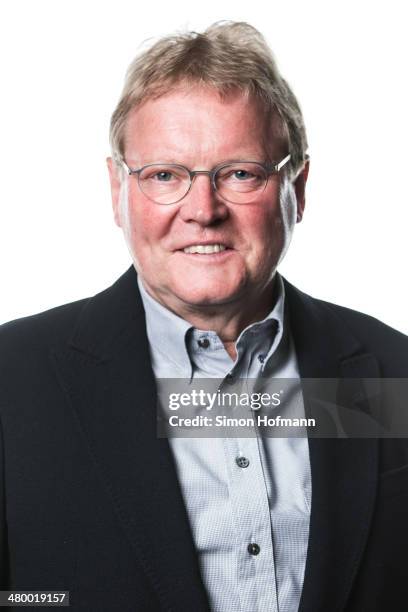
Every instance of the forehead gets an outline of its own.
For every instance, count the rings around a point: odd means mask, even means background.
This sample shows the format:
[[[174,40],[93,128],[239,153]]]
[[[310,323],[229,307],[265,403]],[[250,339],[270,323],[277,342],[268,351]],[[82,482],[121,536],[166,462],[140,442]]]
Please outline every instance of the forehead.
[[[129,115],[125,129],[124,151],[127,160],[143,164],[155,161],[177,161],[186,163],[215,163],[229,159],[260,159],[269,157],[274,148],[274,143],[269,115],[259,102],[241,92],[236,92],[224,97],[214,90],[195,87],[178,89],[157,99],[149,100],[133,110]]]

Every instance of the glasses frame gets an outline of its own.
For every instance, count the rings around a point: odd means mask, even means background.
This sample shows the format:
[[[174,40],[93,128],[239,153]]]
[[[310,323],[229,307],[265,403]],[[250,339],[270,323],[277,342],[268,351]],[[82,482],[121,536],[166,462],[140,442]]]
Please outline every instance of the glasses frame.
[[[136,169],[129,167],[123,158],[120,160],[129,175],[137,175],[139,188],[144,195],[150,200],[156,204],[162,206],[169,206],[178,203],[186,197],[190,191],[192,187],[194,179],[197,175],[208,175],[210,179],[214,191],[220,195],[220,197],[228,202],[239,205],[246,204],[242,203],[232,202],[219,193],[215,181],[215,177],[219,171],[229,166],[239,163],[255,163],[262,167],[267,175],[267,179],[261,194],[266,188],[269,178],[273,174],[278,174],[281,170],[291,159],[291,155],[287,154],[280,162],[269,164],[264,164],[260,162],[251,160],[239,160],[231,162],[219,164],[210,170],[197,170],[193,171],[181,164],[164,162],[157,162],[145,165],[140,168]],[[140,173],[147,168],[158,165],[164,165],[182,169],[188,172],[190,180],[189,186],[185,194],[177,200],[168,204],[164,203],[158,202],[145,193],[140,185]]]

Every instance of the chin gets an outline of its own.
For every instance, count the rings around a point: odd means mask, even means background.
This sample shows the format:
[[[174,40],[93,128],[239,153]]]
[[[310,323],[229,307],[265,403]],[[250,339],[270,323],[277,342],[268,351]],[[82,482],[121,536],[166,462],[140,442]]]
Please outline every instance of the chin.
[[[194,304],[212,304],[229,302],[241,293],[243,288],[246,286],[247,276],[244,270],[238,270],[218,269],[217,271],[203,270],[196,270],[193,275],[188,269],[173,276],[173,283],[174,293],[183,297],[183,301]]]
[[[200,289],[195,291],[187,290],[181,290],[176,293],[178,299],[188,305],[195,306],[215,306],[228,303],[234,300],[234,298],[238,297],[238,292],[231,290],[229,291],[224,287],[222,291],[214,291],[214,288],[210,288],[200,287]]]

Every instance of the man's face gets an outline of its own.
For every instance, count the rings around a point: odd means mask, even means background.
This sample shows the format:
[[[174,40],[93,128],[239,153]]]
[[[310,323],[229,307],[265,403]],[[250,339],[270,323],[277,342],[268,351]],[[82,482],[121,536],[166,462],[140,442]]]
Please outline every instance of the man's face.
[[[303,184],[295,190],[290,183],[279,175],[272,175],[265,189],[258,199],[248,204],[234,204],[224,201],[213,189],[207,175],[196,175],[190,192],[179,203],[167,205],[154,203],[141,192],[136,176],[124,177],[128,184],[121,184],[113,164],[109,159],[114,214],[116,222],[123,230],[136,267],[149,293],[164,305],[177,313],[192,308],[231,304],[247,308],[250,300],[260,299],[271,282],[277,266],[288,246],[296,219],[300,219],[303,209]],[[265,162],[269,159],[278,162],[287,154],[273,137],[268,120],[257,103],[240,93],[221,100],[217,92],[195,88],[187,90],[178,90],[155,100],[148,101],[131,113],[126,126],[125,157],[128,167],[137,168],[155,162],[179,163],[192,170],[208,170],[224,162],[239,160]],[[185,249],[194,245],[223,245],[227,249],[216,253],[186,253]]]

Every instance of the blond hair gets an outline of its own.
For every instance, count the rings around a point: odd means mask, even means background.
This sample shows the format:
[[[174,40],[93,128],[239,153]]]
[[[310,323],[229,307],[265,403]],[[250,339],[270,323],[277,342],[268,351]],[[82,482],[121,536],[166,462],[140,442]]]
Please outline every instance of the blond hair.
[[[188,32],[162,38],[135,58],[128,69],[122,94],[111,119],[110,138],[113,158],[118,162],[123,158],[125,126],[129,113],[136,107],[147,100],[157,98],[184,84],[210,87],[224,96],[236,91],[240,91],[259,100],[278,122],[279,134],[273,134],[284,138],[288,151],[291,155],[290,166],[293,174],[297,175],[304,165],[307,148],[307,137],[302,113],[296,98],[288,84],[280,75],[271,51],[261,33],[246,22],[216,22],[202,33]]]

